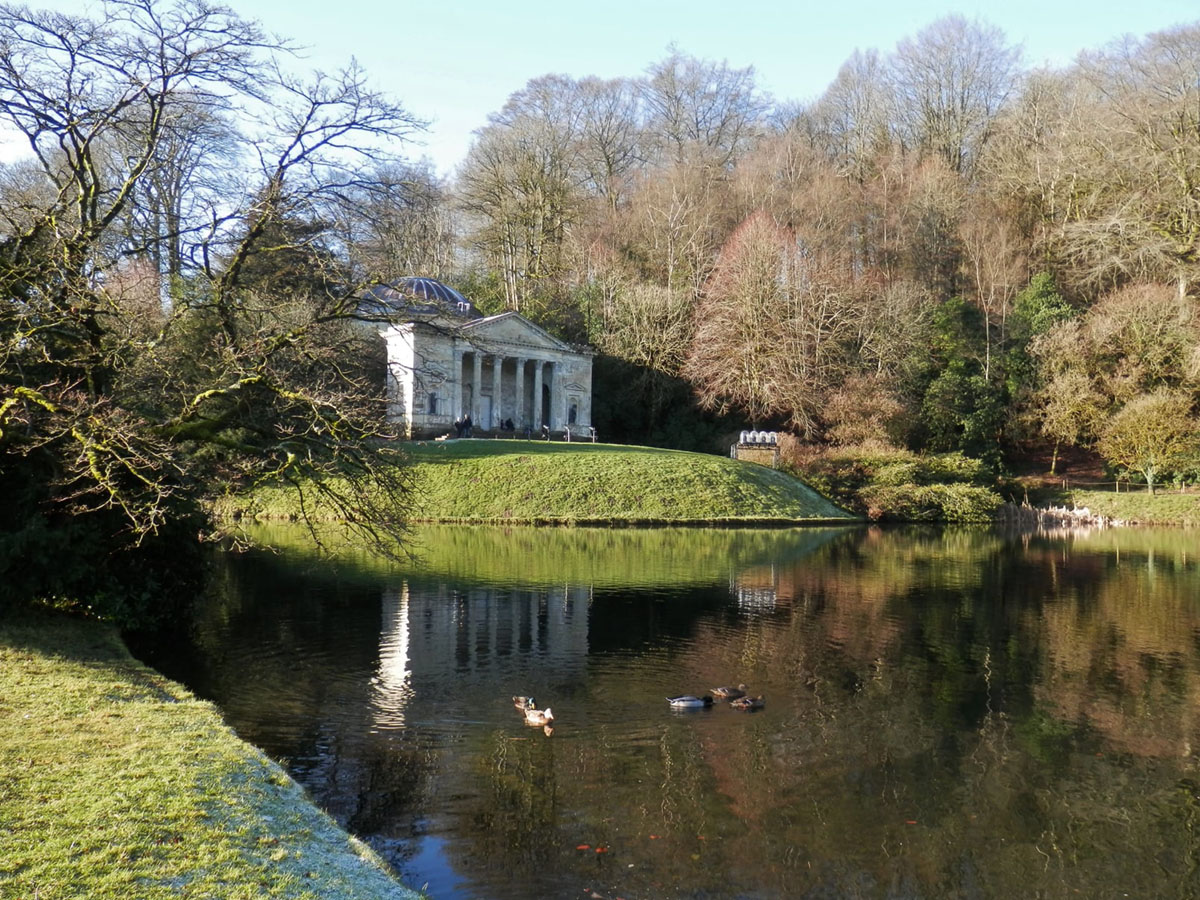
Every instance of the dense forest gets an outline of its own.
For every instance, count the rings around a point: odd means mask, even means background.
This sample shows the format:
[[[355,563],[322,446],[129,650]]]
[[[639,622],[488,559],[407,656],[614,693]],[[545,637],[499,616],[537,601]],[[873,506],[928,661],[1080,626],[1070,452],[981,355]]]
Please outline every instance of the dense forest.
[[[0,577],[11,591],[49,596],[104,592],[137,570],[147,594],[177,580],[179,538],[208,533],[206,505],[219,492],[280,479],[319,493],[370,540],[386,546],[401,526],[408,484],[383,411],[381,368],[357,299],[370,285],[417,273],[448,280],[486,310],[515,309],[558,335],[597,348],[595,421],[608,439],[715,451],[745,426],[782,428],[808,446],[959,452],[1000,469],[1019,451],[1087,448],[1115,470],[1153,481],[1196,478],[1200,347],[1196,300],[1200,222],[1200,23],[1084,51],[1065,70],[1029,69],[999,29],[954,15],[938,20],[886,50],[853,53],[820,98],[800,104],[768,97],[753,72],[673,50],[629,79],[536,77],[487,119],[454,177],[443,180],[410,153],[422,123],[356,68],[298,76],[292,47],[230,10],[194,0],[108,0],[81,16],[0,4],[0,122],[23,140],[27,158],[0,168],[0,405]]]
[[[680,411],[688,402],[745,424],[780,426],[809,441],[855,443],[870,438],[923,450],[954,450],[998,462],[1018,448],[1041,445],[1053,457],[1068,446],[1097,449],[1112,466],[1151,478],[1197,472],[1192,446],[1200,360],[1195,298],[1200,228],[1200,25],[1190,25],[1084,52],[1066,70],[1027,69],[1003,32],[953,15],[934,22],[888,51],[854,52],[819,99],[805,104],[776,103],[756,86],[754,72],[671,52],[634,79],[611,81],[545,76],[525,85],[484,126],[443,202],[466,253],[466,280],[473,292],[601,349],[627,392],[619,408],[644,410],[642,435],[661,442],[696,439],[697,418],[680,434]]]

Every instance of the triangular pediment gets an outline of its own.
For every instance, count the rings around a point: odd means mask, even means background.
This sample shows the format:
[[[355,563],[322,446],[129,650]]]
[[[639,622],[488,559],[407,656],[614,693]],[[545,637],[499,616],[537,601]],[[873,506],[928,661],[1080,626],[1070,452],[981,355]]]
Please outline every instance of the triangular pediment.
[[[461,333],[474,344],[486,349],[489,344],[494,344],[498,349],[509,346],[529,350],[551,350],[561,353],[580,353],[577,349],[553,336],[515,312],[507,312],[470,322],[461,328]]]

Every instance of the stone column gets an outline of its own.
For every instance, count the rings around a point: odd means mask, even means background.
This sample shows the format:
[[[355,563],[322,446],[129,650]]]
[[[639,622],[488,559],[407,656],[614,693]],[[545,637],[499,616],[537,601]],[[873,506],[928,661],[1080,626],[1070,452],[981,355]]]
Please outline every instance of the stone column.
[[[498,431],[504,419],[502,407],[501,378],[503,362],[503,357],[493,354],[492,359],[493,363],[492,382],[492,420],[488,425],[493,430]]]
[[[549,366],[549,404],[548,423],[552,431],[560,429],[561,419],[559,409],[561,402],[561,394],[558,382],[558,364],[552,362]]]
[[[534,363],[533,407],[530,419],[534,431],[539,433],[542,425],[542,397],[543,361],[535,358]]]
[[[525,419],[524,399],[525,395],[524,387],[525,383],[524,374],[526,359],[518,356],[515,361],[516,365],[514,389],[515,402],[514,417],[514,423],[518,431],[524,427]]]
[[[463,398],[462,389],[463,374],[462,370],[463,356],[461,349],[452,348],[452,366],[450,375],[452,383],[452,399],[450,412],[453,419],[460,419],[463,413],[462,406]]]
[[[471,413],[472,425],[477,428],[485,427],[481,420],[481,404],[482,394],[481,390],[482,378],[482,355],[477,348],[473,354],[472,408]]]

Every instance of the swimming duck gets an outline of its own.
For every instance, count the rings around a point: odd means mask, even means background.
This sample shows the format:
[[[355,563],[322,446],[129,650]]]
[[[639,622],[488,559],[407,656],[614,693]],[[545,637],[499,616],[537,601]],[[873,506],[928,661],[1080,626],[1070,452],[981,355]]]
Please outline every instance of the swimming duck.
[[[762,695],[759,695],[755,697],[745,696],[737,698],[731,701],[730,705],[734,708],[752,711],[760,709],[766,704]]]
[[[536,708],[536,702],[533,696],[512,696],[514,707],[522,711]]]
[[[670,705],[675,708],[690,708],[711,707],[713,704],[713,696],[706,694],[702,697],[698,697],[690,695],[683,695],[667,698]]]
[[[535,708],[528,708],[524,710],[525,720],[527,724],[534,726],[546,726],[553,722],[554,717],[551,710],[548,706],[545,710],[539,710]]]
[[[733,700],[745,696],[748,688],[746,684],[739,684],[737,687],[727,686],[718,687],[711,689],[711,693],[716,697],[727,700]]]

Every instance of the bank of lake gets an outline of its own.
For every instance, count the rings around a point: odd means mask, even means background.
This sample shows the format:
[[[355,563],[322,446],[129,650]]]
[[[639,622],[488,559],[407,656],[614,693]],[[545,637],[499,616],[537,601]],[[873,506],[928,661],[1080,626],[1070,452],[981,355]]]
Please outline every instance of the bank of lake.
[[[420,895],[400,885],[370,848],[338,827],[273,760],[235,735],[215,708],[131,657],[114,628],[101,623],[39,610],[8,614],[0,624],[0,846],[0,898],[119,900],[215,896],[224,900],[345,898],[415,900]]]

